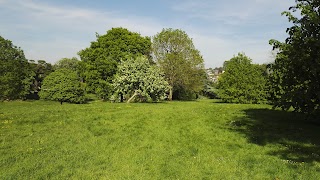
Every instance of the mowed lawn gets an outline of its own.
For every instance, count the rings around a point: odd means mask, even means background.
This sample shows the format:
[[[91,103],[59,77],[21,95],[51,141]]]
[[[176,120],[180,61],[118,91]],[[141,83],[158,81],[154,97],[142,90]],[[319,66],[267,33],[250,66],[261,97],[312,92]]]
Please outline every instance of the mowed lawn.
[[[41,101],[26,102],[20,101],[0,103],[0,179],[280,179],[320,179],[320,125],[304,121],[301,115],[273,110],[267,105],[243,105],[218,103],[211,100],[200,100],[202,101],[131,104],[106,103],[97,101],[82,105]]]

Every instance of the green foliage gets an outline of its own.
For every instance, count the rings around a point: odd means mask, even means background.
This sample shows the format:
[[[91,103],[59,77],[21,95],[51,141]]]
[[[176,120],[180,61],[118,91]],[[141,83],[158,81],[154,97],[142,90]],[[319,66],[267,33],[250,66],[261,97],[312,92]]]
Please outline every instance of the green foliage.
[[[79,62],[81,62],[75,57],[71,58],[63,58],[59,60],[59,61],[55,63],[54,68],[55,70],[65,68],[65,69],[69,69],[76,72],[77,71],[78,71]]]
[[[239,54],[228,61],[226,61],[224,65],[225,71],[220,77],[218,83],[218,87],[219,89],[218,94],[221,99],[226,102],[243,103],[260,103],[265,102],[267,97],[266,88],[267,84],[267,80],[264,68],[259,65],[251,64],[251,59],[243,54],[239,53]]]
[[[45,77],[49,75],[49,74],[53,72],[53,68],[51,64],[46,62],[45,60],[38,60],[37,63],[33,60],[29,60],[29,63],[31,67],[34,74],[33,79],[33,81],[30,88],[30,94],[26,97],[29,99],[39,99],[39,97],[37,93],[41,90],[42,83]]]
[[[139,94],[138,96],[140,101],[145,101],[149,100],[156,101],[162,100],[166,98],[166,93],[169,89],[169,86],[165,79],[163,74],[157,66],[150,64],[148,58],[141,56],[134,59],[130,58],[127,60],[123,60],[118,67],[118,72],[113,82],[113,86],[115,90],[115,98],[119,99],[119,96],[124,96],[128,98],[133,96]]]
[[[142,37],[140,34],[128,31],[127,29],[121,28],[113,28],[104,35],[97,35],[97,40],[91,43],[90,47],[83,50],[79,52],[81,59],[80,68],[79,66],[80,75],[84,80],[87,85],[87,91],[89,92],[96,93],[100,97],[104,99],[110,95],[112,89],[104,89],[110,87],[110,85],[117,71],[117,67],[121,60],[127,59],[127,57],[136,57],[142,55],[150,56],[151,47],[151,43],[150,38],[146,37]]]
[[[183,99],[193,94],[201,91],[203,87],[205,79],[205,74],[203,60],[201,56],[199,51],[194,47],[192,40],[184,31],[177,29],[163,29],[162,31],[153,37],[153,42],[152,47],[154,59],[164,73],[167,81],[172,88],[170,89],[169,100],[172,100],[173,96],[179,99]]]
[[[220,98],[218,96],[218,89],[215,87],[217,86],[216,83],[215,83],[208,81],[207,81],[202,91],[202,95],[203,95],[211,99],[216,99]]]
[[[33,80],[33,73],[30,65],[26,59],[22,50],[18,47],[14,46],[10,40],[7,40],[0,36],[0,100],[5,100],[9,99],[9,100],[22,98],[23,100],[29,94],[30,86]]]
[[[49,75],[45,78],[43,83],[41,92],[39,94],[41,99],[57,101],[61,102],[80,103],[84,103],[86,99],[85,100],[84,90],[81,86],[77,73],[71,70],[67,69],[59,69]]]
[[[211,100],[204,101],[151,103],[116,104],[97,101],[86,104],[67,104],[60,106],[58,102],[46,101],[26,101],[0,102],[0,168],[0,179],[214,179],[268,179],[273,180],[294,179],[313,180],[320,179],[320,139],[319,126],[303,121],[302,115],[273,110],[270,105],[246,105],[215,103]]]
[[[290,8],[293,12],[300,12],[299,18],[294,17],[290,12],[283,12],[293,24],[294,25],[286,30],[289,36],[284,43],[274,40],[270,40],[270,44],[279,51],[276,57],[274,64],[271,64],[271,72],[272,91],[271,96],[275,106],[287,110],[292,106],[297,112],[301,112],[311,114],[320,110],[320,48],[320,38],[319,34],[320,26],[320,18],[319,11],[320,5],[319,1],[313,0],[296,0],[297,5]]]

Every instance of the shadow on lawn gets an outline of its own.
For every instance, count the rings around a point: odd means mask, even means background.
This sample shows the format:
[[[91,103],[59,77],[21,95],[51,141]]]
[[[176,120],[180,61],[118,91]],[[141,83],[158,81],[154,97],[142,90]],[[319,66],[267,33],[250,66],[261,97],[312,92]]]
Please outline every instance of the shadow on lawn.
[[[273,144],[279,147],[271,151],[269,155],[274,155],[286,160],[297,162],[320,162],[320,123],[311,122],[306,120],[306,119],[302,114],[266,109],[249,109],[244,110],[245,116],[244,118],[236,119],[230,123],[231,129],[246,135],[249,141],[249,142],[264,146],[268,144]]]

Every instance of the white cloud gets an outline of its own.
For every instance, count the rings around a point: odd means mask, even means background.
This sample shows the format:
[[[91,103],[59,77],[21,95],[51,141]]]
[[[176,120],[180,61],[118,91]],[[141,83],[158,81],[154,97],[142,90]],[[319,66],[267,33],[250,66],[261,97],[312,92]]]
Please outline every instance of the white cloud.
[[[213,67],[222,66],[223,62],[231,58],[239,53],[244,53],[248,56],[253,59],[253,63],[267,63],[271,62],[270,53],[272,47],[268,45],[268,42],[264,42],[260,40],[249,39],[245,40],[239,38],[238,40],[226,39],[213,36],[195,35],[190,34],[193,38],[196,48],[200,49],[205,60],[206,67]]]
[[[44,59],[52,63],[64,57],[69,57],[76,56],[78,51],[89,46],[90,41],[95,40],[95,32],[102,34],[113,27],[125,27],[132,31],[138,32],[145,36],[150,36],[161,30],[161,25],[154,23],[150,18],[130,16],[130,18],[122,17],[116,12],[94,11],[96,10],[71,7],[65,7],[55,6],[51,4],[38,3],[34,1],[5,1],[4,4],[10,11],[18,14],[19,18],[23,18],[23,21],[11,25],[3,28],[8,30],[5,31],[13,42],[23,48],[28,59]],[[22,35],[21,29],[29,32],[33,35]],[[34,38],[32,41],[27,38]],[[15,29],[19,26],[19,30]]]
[[[275,12],[280,13],[276,15],[278,16],[283,11],[288,9],[294,2],[287,1],[271,0],[248,0],[234,1],[228,0],[224,1],[206,0],[200,0],[196,1],[190,0],[182,1],[173,1],[172,9],[179,12],[186,13],[188,17],[193,18],[197,18],[204,19],[210,21],[222,21],[227,24],[232,24],[236,22],[241,23],[250,21],[258,19],[258,17],[267,15],[271,15]]]
[[[159,18],[143,16],[135,16],[121,11],[107,10],[96,10],[88,8],[82,8],[71,6],[60,6],[39,1],[31,0],[0,0],[0,16],[9,18],[8,22],[0,19],[0,28],[5,38],[12,40],[14,44],[22,47],[28,59],[44,59],[52,63],[64,57],[75,57],[78,51],[89,46],[91,41],[95,40],[95,33],[104,34],[106,30],[116,27],[125,27],[132,31],[138,32],[145,36],[153,36],[164,27],[180,28],[184,30],[193,38],[195,45],[201,52],[204,58],[207,67],[221,66],[224,61],[231,58],[239,52],[244,52],[257,63],[263,63],[269,61],[271,47],[267,44],[269,39],[283,36],[285,29],[273,28],[286,20],[280,21],[280,12],[287,9],[292,3],[287,1],[267,0],[219,1],[204,0],[194,1],[190,0],[184,1],[174,1],[172,8],[173,12],[163,12],[172,14],[172,19],[159,20]],[[201,26],[193,22],[206,24]],[[271,30],[260,29],[266,27]]]
[[[233,1],[229,0],[225,1],[205,0],[192,1],[194,0],[180,1],[176,0],[172,5],[172,9],[177,12],[186,15],[187,21],[204,21],[206,25],[205,27],[192,27],[192,32],[202,32],[202,33],[194,35],[194,40],[196,45],[201,51],[206,61],[207,67],[221,66],[225,60],[232,58],[235,55],[240,52],[245,52],[245,54],[252,58],[254,63],[266,63],[271,61],[270,52],[272,48],[268,43],[269,39],[275,38],[283,41],[285,36],[285,28],[289,25],[285,17],[281,17],[281,12],[288,9],[292,5],[294,4],[294,1],[263,0],[251,0]]]
[[[247,35],[264,34],[260,31],[266,31],[266,28],[275,30],[284,24],[286,24],[286,18],[281,18],[281,12],[288,10],[289,7],[294,4],[294,1],[264,0],[240,0],[242,1],[232,0],[221,1],[213,0],[200,0],[196,1],[190,0],[183,1],[175,0],[172,5],[172,9],[178,13],[185,15],[186,21],[192,21],[206,23],[209,30],[216,35],[239,35],[248,34]]]

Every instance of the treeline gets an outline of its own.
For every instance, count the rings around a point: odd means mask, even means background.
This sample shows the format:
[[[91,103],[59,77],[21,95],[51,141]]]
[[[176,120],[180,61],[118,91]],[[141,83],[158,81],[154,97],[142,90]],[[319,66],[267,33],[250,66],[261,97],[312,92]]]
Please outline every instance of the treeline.
[[[271,103],[275,106],[287,110],[293,107],[295,111],[311,114],[317,113],[320,108],[320,39],[319,32],[320,26],[319,3],[314,0],[309,1],[299,0],[290,10],[301,13],[298,19],[289,12],[283,12],[294,25],[287,30],[289,36],[284,43],[272,39],[270,43],[278,53],[273,63],[266,65],[253,64],[251,59],[244,54],[240,53],[224,63],[223,67],[219,69],[220,75],[216,82],[210,81],[204,67],[204,61],[199,51],[195,48],[191,38],[184,31],[177,29],[164,29],[153,37],[144,37],[139,34],[123,28],[113,28],[103,35],[97,34],[96,39],[88,48],[79,51],[80,61],[76,58],[65,58],[52,65],[43,61],[34,62],[26,59],[21,49],[13,45],[11,41],[0,37],[0,100],[25,99],[34,96],[39,92],[40,99],[54,100],[62,102],[83,103],[87,101],[87,94],[93,94],[102,99],[117,102],[130,101],[140,101],[183,100],[194,99],[202,95],[218,98],[225,102],[240,103]]]
[[[276,107],[286,110],[293,108],[295,112],[300,112],[305,113],[319,120],[320,108],[320,39],[319,31],[320,27],[319,1],[315,0],[296,0],[296,5],[289,8],[289,10],[281,13],[288,17],[289,22],[293,23],[292,27],[287,28],[288,36],[284,42],[280,42],[276,40],[270,40],[270,44],[277,53],[274,62],[269,64],[264,67],[262,66],[250,65],[250,59],[240,54],[227,62],[225,72],[219,80],[218,86],[220,87],[221,98],[228,102],[258,102],[265,99],[272,103]],[[290,11],[301,14],[295,17]],[[235,78],[238,80],[231,80]]]
[[[203,59],[199,52],[194,46],[192,40],[184,31],[177,29],[164,29],[159,33],[152,37],[152,43],[150,37],[144,37],[139,34],[123,28],[113,28],[104,35],[96,35],[97,39],[87,48],[79,51],[80,61],[76,58],[64,58],[53,65],[42,60],[37,62],[33,61],[27,61],[21,49],[13,45],[12,42],[1,37],[1,76],[1,99],[6,100],[36,98],[38,96],[43,99],[61,101],[59,102],[83,103],[88,100],[87,94],[94,94],[99,98],[105,100],[120,101],[158,101],[167,99],[171,100],[175,99],[179,100],[194,99],[201,91],[206,78],[204,68]]]

